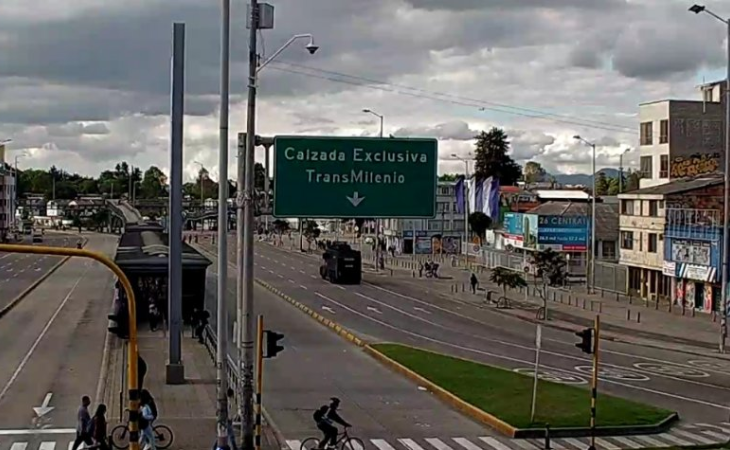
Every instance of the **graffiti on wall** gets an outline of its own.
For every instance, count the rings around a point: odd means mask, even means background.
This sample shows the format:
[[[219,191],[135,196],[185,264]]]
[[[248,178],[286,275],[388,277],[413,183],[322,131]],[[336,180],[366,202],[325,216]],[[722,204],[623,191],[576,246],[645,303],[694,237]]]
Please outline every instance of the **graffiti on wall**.
[[[671,170],[670,177],[675,178],[692,177],[705,174],[717,172],[720,167],[720,153],[713,153],[711,154],[696,154],[686,157],[680,156],[673,159],[671,163]]]

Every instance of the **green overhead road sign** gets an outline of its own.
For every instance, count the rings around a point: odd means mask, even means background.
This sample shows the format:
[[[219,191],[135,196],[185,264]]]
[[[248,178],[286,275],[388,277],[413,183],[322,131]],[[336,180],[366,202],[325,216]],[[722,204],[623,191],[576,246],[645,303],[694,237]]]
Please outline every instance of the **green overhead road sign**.
[[[278,136],[274,138],[275,160],[273,216],[278,217],[325,218],[434,218],[437,180],[438,146],[436,139]]]

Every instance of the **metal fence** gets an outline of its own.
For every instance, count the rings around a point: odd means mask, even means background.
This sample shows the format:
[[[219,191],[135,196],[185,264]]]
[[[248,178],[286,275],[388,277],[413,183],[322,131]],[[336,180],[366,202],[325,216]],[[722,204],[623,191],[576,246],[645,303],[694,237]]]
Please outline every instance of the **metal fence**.
[[[620,264],[599,261],[595,261],[595,287],[599,289],[626,294],[628,293],[628,267]]]

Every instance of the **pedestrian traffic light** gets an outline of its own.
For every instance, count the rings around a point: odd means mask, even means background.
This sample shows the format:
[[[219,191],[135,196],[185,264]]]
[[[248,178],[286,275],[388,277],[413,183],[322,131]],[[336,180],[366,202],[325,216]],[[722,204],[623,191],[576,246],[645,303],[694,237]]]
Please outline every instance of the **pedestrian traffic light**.
[[[264,330],[265,340],[265,350],[264,358],[273,358],[280,352],[285,348],[281,345],[277,343],[284,338],[284,335],[270,330]]]
[[[593,353],[593,328],[587,328],[574,334],[581,338],[581,342],[575,344],[576,347],[581,349],[584,353],[591,354]]]

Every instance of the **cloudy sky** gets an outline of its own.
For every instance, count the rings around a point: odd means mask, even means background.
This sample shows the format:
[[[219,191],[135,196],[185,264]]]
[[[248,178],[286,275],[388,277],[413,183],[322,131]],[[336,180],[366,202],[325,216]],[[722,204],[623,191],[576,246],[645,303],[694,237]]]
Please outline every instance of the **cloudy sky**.
[[[724,74],[725,28],[708,15],[696,16],[686,11],[693,2],[682,0],[270,0],[276,9],[275,29],[261,31],[263,57],[269,56],[294,34],[313,33],[320,50],[312,57],[304,49],[305,41],[293,45],[261,72],[257,133],[264,135],[286,134],[377,135],[378,119],[361,112],[367,107],[385,116],[385,134],[439,137],[442,172],[456,172],[464,167],[450,155],[468,156],[474,133],[492,126],[504,127],[512,139],[513,157],[519,162],[538,161],[553,173],[587,173],[590,169],[590,150],[571,139],[576,133],[599,144],[598,167],[617,167],[619,153],[638,144],[638,103],[665,98],[697,98],[694,87],[704,79],[712,82]],[[21,153],[20,167],[48,168],[51,164],[91,176],[123,159],[143,167],[153,164],[168,169],[170,66],[172,22],[187,23],[185,169],[188,177],[195,173],[197,160],[217,175],[220,0],[35,0],[3,0],[0,4],[0,140],[11,138],[8,160]],[[245,79],[247,68],[246,0],[232,0],[231,150],[237,133],[245,128]],[[728,2],[713,0],[706,5],[721,15],[730,16]],[[635,167],[638,154],[633,150],[625,160]]]

